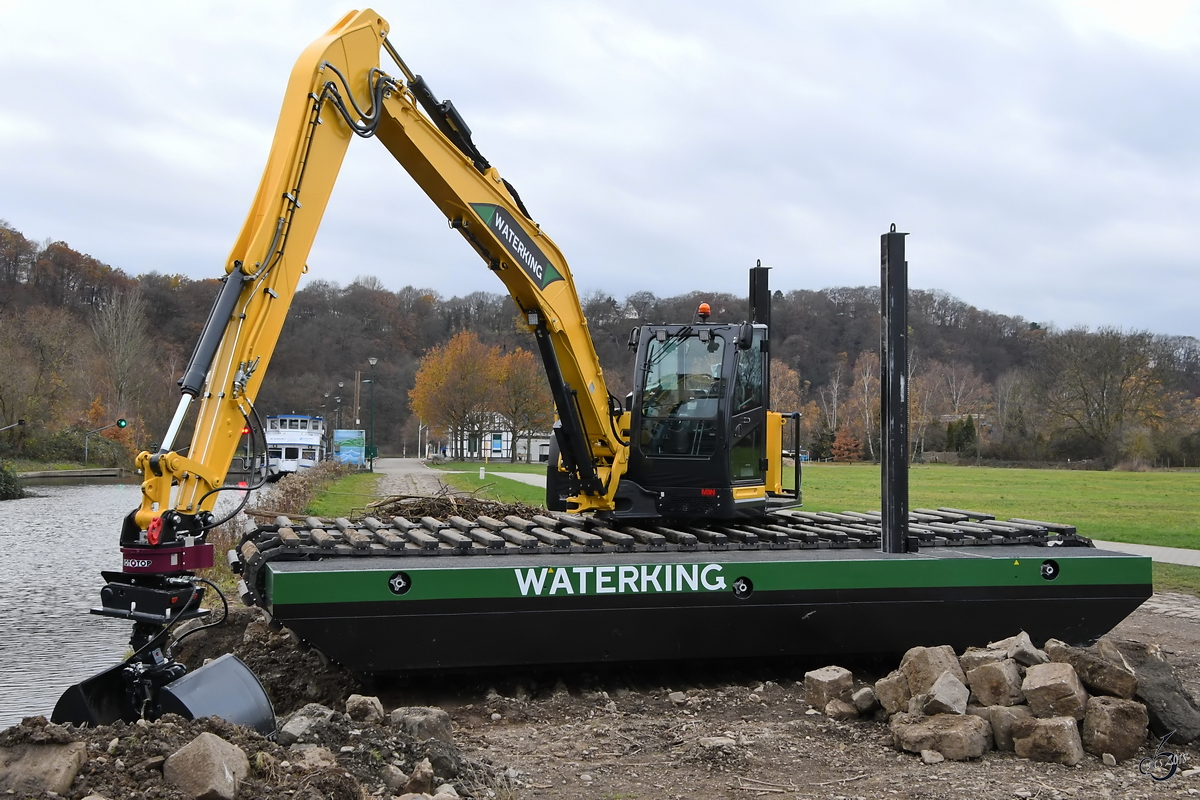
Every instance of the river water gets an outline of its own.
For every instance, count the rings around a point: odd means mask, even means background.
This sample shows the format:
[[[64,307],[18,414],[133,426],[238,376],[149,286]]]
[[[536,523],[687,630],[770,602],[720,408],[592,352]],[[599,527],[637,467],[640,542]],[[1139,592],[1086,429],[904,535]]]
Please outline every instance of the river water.
[[[29,497],[0,503],[0,729],[19,722],[23,717],[40,714],[49,717],[60,694],[70,685],[116,664],[127,652],[132,623],[88,614],[90,608],[100,606],[101,570],[120,571],[121,563],[118,540],[122,519],[140,503],[140,483],[95,482],[83,485],[27,485]]]

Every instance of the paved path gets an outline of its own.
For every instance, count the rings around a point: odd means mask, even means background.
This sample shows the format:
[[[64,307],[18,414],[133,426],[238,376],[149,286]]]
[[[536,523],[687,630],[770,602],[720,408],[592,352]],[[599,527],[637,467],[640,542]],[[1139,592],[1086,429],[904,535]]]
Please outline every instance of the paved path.
[[[484,474],[510,479],[536,487],[545,488],[546,484],[546,474],[535,474],[516,472],[510,472],[486,470]]]
[[[408,495],[437,495],[444,487],[438,472],[426,466],[419,458],[377,458],[375,464],[376,472],[382,472],[384,476],[379,485],[379,493],[383,496]]]
[[[1144,610],[1169,616],[1200,622],[1200,598],[1185,594],[1169,592],[1157,592],[1139,608]]]
[[[1093,540],[1096,548],[1137,555],[1148,556],[1157,562],[1177,564],[1196,567],[1200,567],[1200,550],[1123,543]]]

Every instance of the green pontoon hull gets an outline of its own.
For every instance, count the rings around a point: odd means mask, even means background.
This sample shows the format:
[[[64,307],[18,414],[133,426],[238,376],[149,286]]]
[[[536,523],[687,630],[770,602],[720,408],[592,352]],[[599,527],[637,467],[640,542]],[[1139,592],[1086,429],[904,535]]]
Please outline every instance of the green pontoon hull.
[[[989,547],[936,547],[899,555],[864,549],[723,550],[661,553],[650,551],[449,557],[409,550],[393,556],[271,561],[263,565],[261,604],[276,620],[352,671],[374,674],[527,665],[586,664],[707,659],[746,659],[900,653],[913,646],[949,644],[960,650],[1026,631],[1037,643],[1053,637],[1075,644],[1089,643],[1113,628],[1152,594],[1150,559],[1091,548],[1019,544]]]

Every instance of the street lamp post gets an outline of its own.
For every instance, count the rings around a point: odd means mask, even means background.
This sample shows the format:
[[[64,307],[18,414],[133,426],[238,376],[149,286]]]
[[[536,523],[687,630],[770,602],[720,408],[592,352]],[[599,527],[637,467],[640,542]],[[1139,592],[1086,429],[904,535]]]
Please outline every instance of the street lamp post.
[[[329,425],[328,412],[328,403],[331,393],[326,391],[323,396],[324,401],[321,406],[324,428],[323,438],[326,440],[325,457],[327,461],[331,458],[333,449],[333,433],[334,427]]]
[[[378,360],[376,357],[371,357],[367,359],[371,367],[371,378],[369,379],[371,384],[370,409],[370,441],[369,445],[370,471],[373,472],[374,462],[377,452],[375,442],[374,419],[374,389],[375,385],[374,370],[376,364]]]
[[[86,467],[88,462],[89,446],[89,440],[90,436],[113,427],[126,428],[127,422],[123,417],[115,422],[92,430],[85,433],[85,447],[84,466]]]

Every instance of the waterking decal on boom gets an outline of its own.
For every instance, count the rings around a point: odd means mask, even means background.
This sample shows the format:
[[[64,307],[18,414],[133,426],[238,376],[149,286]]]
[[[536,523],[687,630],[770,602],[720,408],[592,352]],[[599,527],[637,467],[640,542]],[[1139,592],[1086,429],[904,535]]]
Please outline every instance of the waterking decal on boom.
[[[494,231],[512,257],[543,291],[553,281],[564,280],[562,276],[525,232],[519,223],[504,209],[493,204],[471,203],[473,210],[479,215],[480,219]]]

